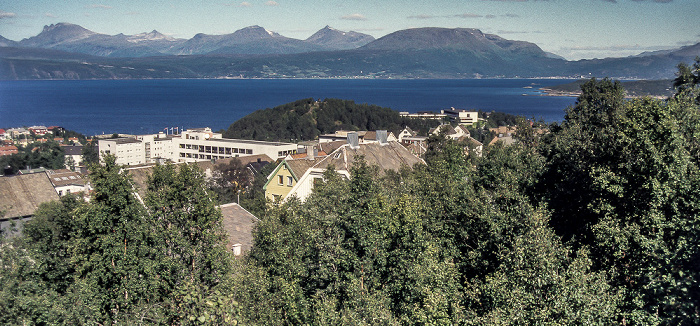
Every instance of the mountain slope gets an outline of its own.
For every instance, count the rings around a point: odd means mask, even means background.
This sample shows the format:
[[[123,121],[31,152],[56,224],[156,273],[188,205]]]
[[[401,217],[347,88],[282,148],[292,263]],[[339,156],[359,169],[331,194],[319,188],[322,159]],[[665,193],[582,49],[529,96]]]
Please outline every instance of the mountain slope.
[[[348,32],[345,32],[331,28],[330,26],[326,26],[309,37],[305,40],[306,42],[320,46],[330,50],[346,50],[358,48],[375,40],[373,36],[352,31]]]
[[[486,34],[477,29],[459,28],[452,29],[446,28],[414,28],[395,32],[378,39],[360,48],[366,50],[401,51],[436,50],[468,51],[480,55],[487,55],[512,56],[523,55],[537,57],[547,57],[546,53],[536,45],[528,42],[506,40],[496,35]]]
[[[0,37],[0,47],[14,47],[18,45],[18,43],[14,41],[8,39],[1,36]]]

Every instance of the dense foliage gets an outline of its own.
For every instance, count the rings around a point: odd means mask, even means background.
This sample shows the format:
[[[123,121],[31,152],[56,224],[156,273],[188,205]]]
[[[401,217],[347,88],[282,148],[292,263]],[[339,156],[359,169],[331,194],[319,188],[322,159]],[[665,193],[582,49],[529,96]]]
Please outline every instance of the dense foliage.
[[[27,146],[17,148],[19,153],[5,156],[0,156],[0,167],[5,168],[9,166],[12,174],[14,174],[21,170],[29,168],[37,168],[41,167],[49,169],[60,169],[65,168],[65,154],[59,143],[52,141],[42,143],[38,142],[32,143]]]
[[[321,134],[333,133],[338,130],[388,130],[396,134],[407,126],[424,134],[432,127],[439,125],[439,121],[404,118],[399,113],[390,109],[368,104],[357,104],[350,100],[327,99],[320,101],[310,98],[300,100],[270,109],[259,110],[233,123],[222,135],[227,138],[249,139],[275,141],[296,141],[316,139]]]
[[[546,135],[526,131],[513,146],[500,143],[484,148],[482,157],[451,140],[431,135],[424,164],[383,174],[359,160],[347,179],[329,168],[304,203],[295,199],[268,206],[254,233],[254,248],[244,259],[231,261],[222,246],[221,216],[209,194],[201,172],[189,165],[156,167],[143,203],[134,197],[129,180],[110,157],[90,175],[96,191],[89,203],[70,197],[42,206],[22,237],[2,243],[0,254],[0,322],[4,324],[203,324],[303,325],[700,325],[700,217],[700,119],[696,71],[677,87],[677,95],[667,100],[648,99],[624,100],[621,84],[608,80],[591,80],[582,85],[582,93],[562,124],[554,124]]]

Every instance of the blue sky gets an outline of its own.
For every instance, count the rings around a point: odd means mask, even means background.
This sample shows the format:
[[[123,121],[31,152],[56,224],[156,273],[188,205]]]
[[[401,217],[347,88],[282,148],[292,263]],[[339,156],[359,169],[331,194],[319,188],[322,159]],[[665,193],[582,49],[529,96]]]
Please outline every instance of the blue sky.
[[[95,32],[114,35],[119,33],[134,34],[155,30],[174,37],[189,38],[197,33],[216,34],[230,33],[247,26],[259,25],[288,37],[304,39],[326,25],[345,31],[351,30],[370,34],[378,38],[398,30],[417,27],[458,27],[475,28],[509,39],[533,42],[545,50],[572,60],[587,58],[617,57],[637,54],[646,51],[674,48],[700,42],[700,0],[421,0],[243,0],[230,1],[164,0],[0,0],[0,35],[15,41],[38,34],[44,25],[61,22],[78,24]]]

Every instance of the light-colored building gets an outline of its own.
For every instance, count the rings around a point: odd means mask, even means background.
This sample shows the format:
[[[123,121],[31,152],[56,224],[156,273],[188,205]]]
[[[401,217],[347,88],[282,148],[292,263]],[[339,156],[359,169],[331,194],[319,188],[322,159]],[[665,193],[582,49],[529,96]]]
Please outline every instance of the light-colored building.
[[[419,119],[430,120],[441,120],[446,119],[447,115],[443,113],[437,113],[429,111],[422,111],[414,113],[411,113],[404,111],[398,113],[401,115],[399,116],[403,117]]]
[[[124,165],[137,165],[146,163],[145,146],[143,141],[132,138],[116,138],[112,139],[100,139],[98,142],[100,160],[102,160],[107,153],[115,156],[117,164]]]
[[[61,196],[83,192],[86,193],[90,190],[88,185],[79,173],[64,169],[62,170],[48,170],[46,173],[54,188],[57,194]]]
[[[293,196],[303,200],[310,195],[316,182],[323,179],[323,174],[329,166],[333,166],[336,173],[344,176],[350,178],[352,168],[361,157],[370,166],[378,166],[380,175],[389,170],[397,171],[403,166],[412,167],[416,164],[426,164],[423,160],[414,155],[410,152],[402,145],[395,141],[389,141],[381,140],[377,142],[365,143],[359,143],[357,136],[350,133],[347,138],[348,143],[340,147],[328,155],[319,160],[302,175],[289,191],[283,200],[289,199]]]
[[[199,128],[185,130],[181,134],[173,135],[166,135],[162,133],[149,135],[140,135],[133,138],[101,139],[99,143],[100,158],[107,153],[117,155],[117,164],[132,165],[169,161],[176,162],[196,162],[208,160],[214,160],[263,154],[273,159],[285,158],[288,154],[296,154],[298,146],[292,143],[257,141],[250,140],[230,139],[223,138],[222,134],[212,132],[210,128]]]
[[[346,141],[349,133],[356,134],[359,141],[359,143],[365,143],[378,142],[380,137],[384,137],[388,141],[396,141],[397,139],[395,135],[391,132],[387,132],[386,130],[368,131],[355,131],[339,130],[332,134],[324,134],[319,136],[319,143],[339,141]]]
[[[312,167],[322,159],[317,157],[310,156],[306,158],[283,160],[268,177],[267,181],[263,188],[265,192],[266,197],[272,201],[279,201],[287,197],[289,193],[308,169]]]
[[[446,110],[441,110],[441,113],[445,114],[450,120],[458,122],[460,124],[470,125],[475,124],[478,120],[478,111],[469,111],[461,109],[456,109],[453,107]]]

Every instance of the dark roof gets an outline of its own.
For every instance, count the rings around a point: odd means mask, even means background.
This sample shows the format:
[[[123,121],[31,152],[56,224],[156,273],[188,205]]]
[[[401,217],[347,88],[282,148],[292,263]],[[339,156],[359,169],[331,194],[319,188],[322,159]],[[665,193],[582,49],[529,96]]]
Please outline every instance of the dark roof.
[[[242,244],[241,248],[243,252],[249,251],[253,244],[253,237],[252,232],[255,224],[260,220],[236,203],[230,203],[219,206],[222,212],[223,218],[223,227],[227,234],[227,248],[231,251],[233,244]]]
[[[5,177],[0,177],[0,210],[4,211],[4,218],[13,218],[33,215],[41,203],[58,200],[59,198],[46,173],[29,174]]]
[[[83,147],[82,145],[71,145],[67,146],[61,146],[65,153],[65,155],[82,155],[82,151]]]

